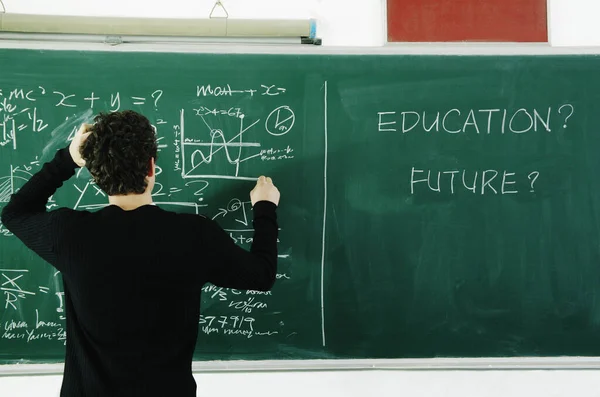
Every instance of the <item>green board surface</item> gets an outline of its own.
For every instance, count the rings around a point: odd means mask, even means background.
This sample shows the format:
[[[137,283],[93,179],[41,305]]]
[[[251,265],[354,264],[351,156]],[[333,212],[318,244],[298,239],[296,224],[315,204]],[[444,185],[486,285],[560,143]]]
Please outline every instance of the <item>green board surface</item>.
[[[0,50],[0,205],[63,146],[81,123],[91,121],[96,112],[133,109],[147,115],[157,129],[160,147],[155,202],[166,209],[207,215],[221,224],[238,244],[248,248],[253,234],[248,193],[258,175],[271,175],[281,191],[278,282],[269,294],[204,286],[196,360],[233,360],[464,357],[600,356],[600,179],[600,111],[600,58],[593,56],[443,56],[199,54]],[[66,339],[61,276],[0,225],[0,362],[61,362]],[[94,211],[107,204],[107,199],[83,169],[54,195],[47,208],[66,207]],[[166,300],[178,292],[166,273],[163,294]],[[169,313],[159,313],[169,328]]]

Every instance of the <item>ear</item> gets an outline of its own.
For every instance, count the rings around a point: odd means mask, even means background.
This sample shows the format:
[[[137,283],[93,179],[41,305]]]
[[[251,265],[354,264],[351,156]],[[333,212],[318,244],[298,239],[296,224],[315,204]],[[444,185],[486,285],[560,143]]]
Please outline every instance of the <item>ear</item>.
[[[155,162],[154,158],[151,158],[150,160],[150,164],[149,171],[147,176],[149,177],[153,177],[155,174]]]

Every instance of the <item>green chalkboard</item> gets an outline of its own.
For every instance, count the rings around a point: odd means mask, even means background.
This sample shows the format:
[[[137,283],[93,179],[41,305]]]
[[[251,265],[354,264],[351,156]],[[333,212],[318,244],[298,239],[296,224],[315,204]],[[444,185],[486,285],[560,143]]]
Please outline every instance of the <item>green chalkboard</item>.
[[[257,175],[271,174],[281,191],[278,282],[270,293],[224,289],[205,285],[195,360],[272,359],[576,356],[600,356],[600,211],[599,148],[600,58],[593,56],[443,56],[199,54],[0,50],[0,206],[59,148],[66,146],[75,129],[99,111],[134,109],[147,115],[156,127],[160,145],[155,201],[165,209],[206,215],[218,221],[237,243],[248,248],[252,235],[248,193]],[[28,250],[0,225],[0,362],[55,362],[63,359],[65,337],[61,275]],[[96,210],[108,201],[83,169],[54,195],[48,206]],[[164,299],[168,300],[174,286],[165,286]],[[169,313],[162,313],[165,328],[169,326]]]

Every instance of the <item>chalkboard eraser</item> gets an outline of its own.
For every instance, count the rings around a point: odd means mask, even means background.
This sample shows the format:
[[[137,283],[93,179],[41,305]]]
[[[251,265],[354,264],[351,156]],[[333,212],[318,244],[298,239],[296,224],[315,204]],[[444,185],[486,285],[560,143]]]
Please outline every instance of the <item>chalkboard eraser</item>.
[[[323,39],[319,38],[301,37],[301,44],[305,44],[322,45],[322,40]]]

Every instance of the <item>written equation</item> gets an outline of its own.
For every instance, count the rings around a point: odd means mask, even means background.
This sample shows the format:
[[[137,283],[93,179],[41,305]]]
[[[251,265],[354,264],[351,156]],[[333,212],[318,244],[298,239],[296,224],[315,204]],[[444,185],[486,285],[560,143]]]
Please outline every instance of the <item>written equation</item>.
[[[67,146],[82,123],[91,123],[96,113],[133,109],[147,116],[153,125],[158,141],[157,179],[152,195],[155,203],[165,209],[208,216],[221,224],[234,242],[248,249],[252,241],[252,208],[248,197],[250,181],[296,159],[301,153],[295,133],[299,129],[295,106],[286,100],[290,90],[279,85],[263,84],[235,87],[228,85],[203,84],[190,86],[185,92],[156,87],[128,92],[119,88],[91,89],[49,86],[21,87],[0,87],[0,158],[9,160],[0,160],[0,207],[6,203],[57,150]],[[30,263],[29,259],[1,256],[0,261],[0,324],[1,328],[0,343],[31,343],[50,340],[63,345],[67,337],[65,331],[64,294],[59,272],[37,259]],[[280,287],[273,292],[243,291],[223,289],[210,284],[204,287],[202,316],[197,320],[204,335],[220,334],[248,339],[278,335],[285,330],[285,304],[276,296],[292,278],[292,247],[298,244],[293,238],[279,241],[280,272],[277,276]],[[86,168],[82,168],[46,204],[48,210],[64,207],[80,210],[99,210],[108,205],[108,197],[96,184]],[[15,237],[0,222],[0,248],[4,253],[20,247]],[[220,195],[224,183],[228,192],[243,192],[244,196],[236,194]]]

